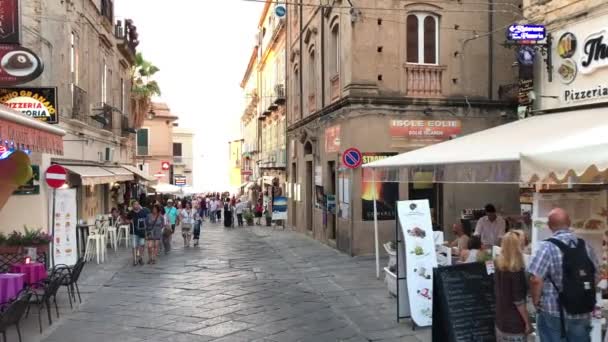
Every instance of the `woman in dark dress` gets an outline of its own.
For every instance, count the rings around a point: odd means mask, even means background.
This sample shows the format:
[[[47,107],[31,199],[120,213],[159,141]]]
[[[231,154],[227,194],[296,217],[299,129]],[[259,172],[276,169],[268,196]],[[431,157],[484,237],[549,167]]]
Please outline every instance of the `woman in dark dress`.
[[[521,248],[521,240],[519,235],[515,232],[509,232],[502,238],[501,253],[496,259],[495,272],[496,319],[496,341],[501,342],[527,342],[527,336],[532,331],[526,304],[527,288],[526,290],[525,268],[523,256]]]
[[[165,220],[162,214],[162,209],[159,204],[155,204],[152,208],[152,212],[148,216],[146,220],[146,238],[148,246],[148,264],[155,264],[158,253],[160,246],[160,241],[162,237],[162,230],[165,224]]]

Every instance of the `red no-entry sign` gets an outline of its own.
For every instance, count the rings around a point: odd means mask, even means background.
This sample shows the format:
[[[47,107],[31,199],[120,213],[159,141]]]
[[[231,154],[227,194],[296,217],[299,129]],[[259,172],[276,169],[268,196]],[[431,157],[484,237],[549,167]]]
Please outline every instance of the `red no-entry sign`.
[[[55,189],[59,188],[65,184],[67,179],[67,173],[66,169],[59,165],[52,165],[45,171],[45,180],[48,186]]]

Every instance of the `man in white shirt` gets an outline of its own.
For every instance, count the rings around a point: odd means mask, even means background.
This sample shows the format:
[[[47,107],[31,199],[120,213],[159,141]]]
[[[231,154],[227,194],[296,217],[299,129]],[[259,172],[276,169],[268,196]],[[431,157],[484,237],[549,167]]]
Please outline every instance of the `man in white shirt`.
[[[208,205],[210,221],[213,223],[217,222],[216,221],[217,215],[216,213],[217,209],[217,204],[215,200],[213,199],[212,198],[209,202],[209,207]]]
[[[506,227],[506,223],[503,217],[497,215],[494,205],[489,204],[484,207],[486,215],[477,222],[474,234],[475,236],[479,236],[482,242],[483,248],[490,248],[493,246],[499,246],[501,239],[505,233]]]
[[[243,213],[246,206],[245,207],[245,203],[239,200],[238,200],[235,206],[235,211],[237,218],[238,226],[241,227],[243,226]]]

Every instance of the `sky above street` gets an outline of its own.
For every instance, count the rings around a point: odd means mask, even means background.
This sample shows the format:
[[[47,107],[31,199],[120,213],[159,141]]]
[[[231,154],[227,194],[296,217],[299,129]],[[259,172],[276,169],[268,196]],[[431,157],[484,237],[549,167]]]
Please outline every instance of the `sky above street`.
[[[137,27],[140,41],[139,51],[161,70],[156,78],[162,90],[160,101],[166,102],[174,113],[180,117],[180,127],[190,128],[196,133],[194,150],[195,186],[200,189],[217,191],[229,190],[228,141],[239,138],[239,119],[243,111],[244,95],[240,86],[251,52],[263,3],[240,0],[211,1],[207,0],[116,0],[115,5],[116,20],[131,18]]]

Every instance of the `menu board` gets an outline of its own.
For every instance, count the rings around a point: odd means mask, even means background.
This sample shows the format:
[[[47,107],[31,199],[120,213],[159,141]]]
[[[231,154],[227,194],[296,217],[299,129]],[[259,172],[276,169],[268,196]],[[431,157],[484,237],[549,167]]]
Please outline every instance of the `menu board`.
[[[437,259],[433,234],[430,209],[428,200],[415,200],[411,201],[397,201],[397,210],[400,224],[405,243],[405,251],[407,282],[408,293],[411,317],[415,324],[422,327],[432,325],[432,307],[433,289],[432,270],[437,267]]]
[[[55,197],[55,207],[53,241],[54,264],[64,264],[70,266],[76,264],[78,258],[77,247],[76,227],[77,221],[77,216],[76,189],[57,189]],[[52,210],[52,197],[49,209]]]
[[[574,232],[593,246],[594,250],[598,253],[602,250],[602,239],[597,237],[597,234],[601,234],[608,229],[607,222],[608,213],[607,198],[608,195],[606,191],[593,191],[589,192],[540,193],[534,193],[533,216],[533,222],[534,228],[532,234],[532,238],[533,252],[538,246],[538,242],[550,238],[552,234],[547,225],[548,217],[551,210],[555,208],[562,208],[569,214]]]
[[[468,263],[458,265],[436,268],[433,272],[433,288],[434,292],[433,307],[432,342],[495,342],[495,306],[494,283],[493,275],[489,275],[484,263]]]

